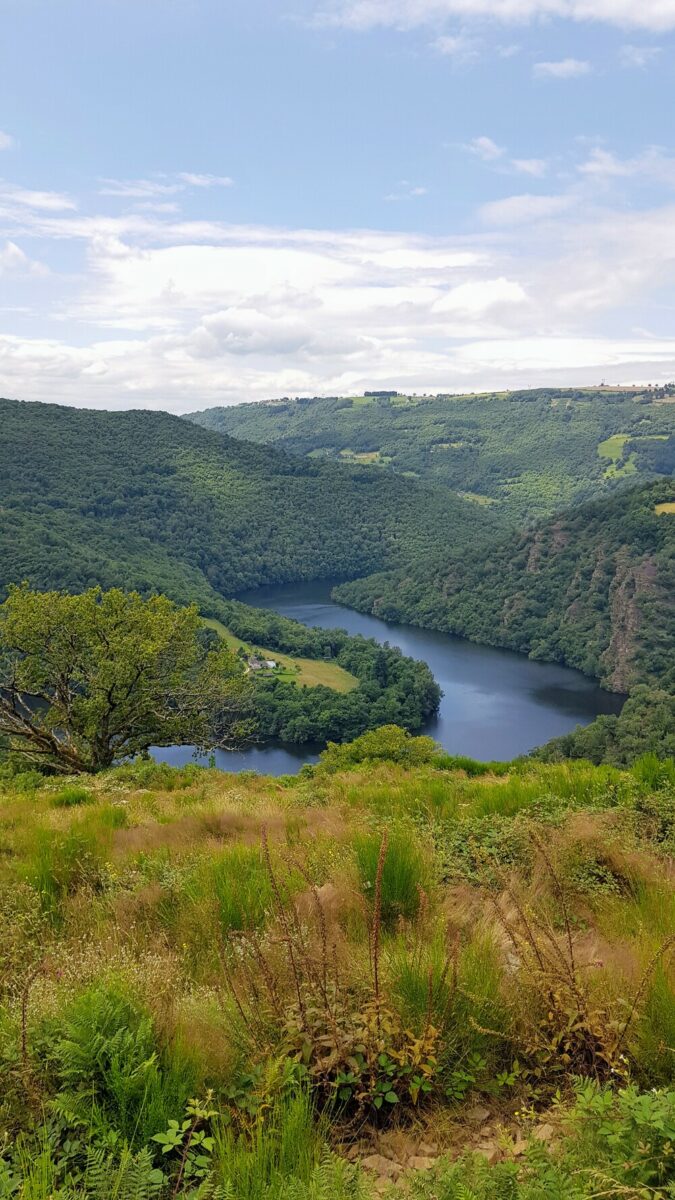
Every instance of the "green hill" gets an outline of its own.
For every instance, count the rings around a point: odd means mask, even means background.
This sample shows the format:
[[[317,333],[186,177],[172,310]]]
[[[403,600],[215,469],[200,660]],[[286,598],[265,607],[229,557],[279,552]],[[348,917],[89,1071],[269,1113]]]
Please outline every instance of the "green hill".
[[[364,464],[372,470],[386,468],[450,487],[481,506],[499,506],[516,521],[549,513],[614,488],[627,479],[633,482],[659,474],[672,474],[675,464],[675,405],[670,390],[541,389],[529,391],[460,396],[410,397],[395,395],[287,400],[209,409],[189,417],[200,425],[258,442],[272,444],[298,454]]]
[[[403,561],[412,553],[431,552],[440,527],[460,543],[488,537],[495,522],[491,516],[439,490],[431,492],[410,481],[362,468],[298,459],[278,450],[239,442],[164,413],[137,411],[109,413],[0,399],[0,448],[3,518],[0,534],[0,587],[27,578],[34,587],[79,590],[95,584],[160,590],[179,601],[197,600],[204,611],[221,612],[218,601],[248,587],[278,582],[355,576]]]

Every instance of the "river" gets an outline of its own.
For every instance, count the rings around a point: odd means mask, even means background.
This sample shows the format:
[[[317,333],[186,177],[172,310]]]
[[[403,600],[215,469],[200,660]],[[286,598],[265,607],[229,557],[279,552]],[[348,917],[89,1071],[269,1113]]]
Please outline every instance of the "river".
[[[384,621],[337,604],[330,597],[332,583],[316,582],[262,588],[236,597],[244,603],[275,611],[313,627],[340,628],[398,646],[407,655],[427,662],[444,693],[438,715],[423,730],[450,752],[483,760],[507,761],[602,714],[620,712],[624,698],[604,691],[581,673],[558,665],[534,662],[514,652],[479,645],[449,635]],[[228,771],[254,770],[274,775],[297,772],[303,763],[317,761],[318,749],[280,745],[252,746],[236,752],[215,752],[216,766]],[[152,748],[153,758],[176,765],[194,760],[191,746]]]

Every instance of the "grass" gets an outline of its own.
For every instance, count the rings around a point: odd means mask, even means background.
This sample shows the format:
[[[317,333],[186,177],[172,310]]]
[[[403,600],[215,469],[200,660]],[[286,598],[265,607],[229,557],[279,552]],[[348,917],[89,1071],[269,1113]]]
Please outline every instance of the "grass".
[[[634,453],[623,464],[619,465],[623,456],[625,444],[630,440],[630,435],[624,434],[614,434],[598,444],[598,456],[611,462],[604,472],[607,478],[629,475],[635,473],[637,469]]]
[[[356,452],[349,448],[340,449],[339,455],[342,460],[349,462],[356,462],[365,465],[386,465],[392,461],[390,457],[381,455],[379,450],[368,452]]]
[[[382,918],[384,924],[392,927],[399,918],[410,920],[415,918],[420,908],[421,894],[429,887],[429,878],[423,854],[412,835],[397,831],[389,840],[381,878]],[[380,835],[358,835],[354,842],[358,873],[361,889],[370,902],[374,900],[382,839]]]
[[[358,687],[358,679],[336,663],[323,660],[295,657],[273,650],[247,644],[233,634],[220,622],[214,619],[204,619],[204,624],[215,631],[235,651],[243,648],[248,652],[276,662],[281,669],[274,674],[285,682],[296,683],[300,686],[312,687],[325,686],[342,693],[346,693]]]
[[[52,804],[56,807],[72,807],[91,803],[94,798],[90,790],[76,785],[71,785],[60,789],[53,795]]]
[[[173,1195],[264,1200],[373,1200],[369,1178],[325,1146],[374,1153],[387,1122],[457,1154],[476,1133],[470,1110],[485,1106],[512,1138],[527,1139],[532,1120],[557,1123],[574,1098],[572,1076],[588,1069],[578,1044],[563,1040],[584,1027],[586,1003],[607,1035],[621,1027],[638,997],[613,1078],[627,1070],[648,1098],[675,1084],[675,959],[659,950],[675,925],[672,868],[674,804],[673,769],[646,756],[631,772],[581,762],[500,764],[497,771],[436,753],[429,739],[405,737],[388,729],[326,752],[322,765],[285,780],[134,762],[104,773],[91,784],[87,801],[55,804],[55,795],[78,790],[79,782],[39,780],[27,791],[5,780],[0,798],[0,917],[4,933],[0,950],[0,1197],[5,1159],[18,1174],[17,1200],[97,1200],[155,1195],[171,1200],[193,1099],[213,1116],[199,1118],[194,1131],[210,1140],[203,1153],[210,1192],[191,1177]],[[408,1195],[458,1197],[451,1170],[481,1197],[570,1195],[565,1166],[557,1194],[543,1177],[538,1192],[497,1187],[522,1161],[493,1168],[441,1167],[435,1184],[421,1176]],[[121,1169],[165,1172],[161,1190],[95,1191],[85,1157],[92,1148],[105,1156],[105,1180],[122,1180]],[[180,1149],[164,1156],[156,1140],[173,1122]],[[572,943],[577,981],[571,989],[559,971]],[[352,1092],[361,1087],[387,1105],[359,1108]],[[338,1084],[353,1108],[334,1107]]]
[[[484,507],[485,507],[500,503],[497,499],[483,494],[472,492],[461,491],[457,493],[461,498]]]
[[[655,510],[656,514],[671,514],[675,513],[675,501],[670,502],[664,502],[655,506]]]

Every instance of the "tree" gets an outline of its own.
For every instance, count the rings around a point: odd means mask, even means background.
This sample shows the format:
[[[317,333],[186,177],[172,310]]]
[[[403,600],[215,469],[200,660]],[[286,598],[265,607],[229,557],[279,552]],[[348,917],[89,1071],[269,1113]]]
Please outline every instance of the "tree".
[[[248,730],[250,688],[241,664],[227,648],[209,649],[196,606],[180,608],[163,595],[144,600],[138,593],[94,588],[76,596],[61,592],[34,592],[26,585],[10,587],[8,598],[0,607],[0,732],[25,759],[63,773],[96,771],[155,745],[194,743],[202,748],[236,743]]]

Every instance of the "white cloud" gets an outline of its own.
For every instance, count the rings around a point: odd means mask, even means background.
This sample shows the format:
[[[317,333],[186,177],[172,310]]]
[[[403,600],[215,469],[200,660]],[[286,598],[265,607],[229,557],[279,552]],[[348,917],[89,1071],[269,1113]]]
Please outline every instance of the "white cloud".
[[[397,186],[395,190],[385,196],[385,201],[392,202],[408,198],[419,198],[428,195],[428,188],[422,185],[414,185],[406,180],[402,180]]]
[[[159,214],[176,214],[180,212],[180,205],[174,202],[166,201],[155,201],[148,200],[144,201],[140,201],[134,205],[135,211]]]
[[[102,185],[99,191],[101,195],[129,198],[140,198],[175,194],[184,190],[184,185],[176,182],[170,183],[159,180],[148,180],[144,179],[130,180],[121,180],[105,178],[100,181]]]
[[[675,0],[331,0],[320,7],[319,20],[357,30],[365,30],[383,26],[405,29],[425,25],[442,26],[448,19],[459,18],[465,21],[490,19],[504,23],[515,23],[555,17],[582,22],[596,21],[620,27],[660,31],[675,30]]]
[[[27,189],[0,179],[0,207],[3,202],[45,212],[59,212],[76,209],[76,204],[71,198],[63,194],[49,191],[39,191]]]
[[[480,57],[479,42],[463,33],[453,35],[442,35],[435,39],[432,46],[438,53],[452,60],[454,64],[464,65],[477,61]]]
[[[652,146],[633,158],[622,159],[601,147],[594,147],[588,159],[578,166],[579,173],[587,178],[602,182],[622,178],[656,182],[670,186],[675,186],[675,157],[667,154],[661,147]]]
[[[620,48],[619,57],[620,62],[623,67],[630,68],[644,69],[652,62],[656,59],[661,52],[661,47],[657,46],[635,45],[627,44]]]
[[[544,61],[535,63],[533,67],[533,74],[538,78],[567,79],[575,78],[589,74],[591,70],[590,62],[573,58],[566,58],[558,61]]]
[[[481,206],[479,214],[484,223],[497,226],[509,226],[544,220],[558,216],[566,211],[576,203],[576,198],[570,194],[554,195],[539,195],[526,193],[487,203]]]
[[[234,186],[232,178],[225,176],[220,176],[187,172],[180,172],[179,179],[188,186],[199,188],[228,187]]]
[[[501,147],[491,138],[487,136],[480,136],[473,139],[470,143],[466,144],[463,148],[486,162],[493,162],[503,157],[505,153],[505,148]]]
[[[15,276],[43,276],[48,274],[47,268],[42,264],[30,259],[20,247],[12,241],[8,240],[0,249],[0,277]]]
[[[116,217],[8,204],[3,213],[0,270],[21,279],[21,304],[30,300],[41,330],[51,327],[58,335],[0,336],[0,375],[5,390],[20,397],[108,407],[153,406],[180,410],[279,394],[350,392],[379,381],[414,390],[453,390],[563,383],[675,378],[675,338],[635,333],[637,328],[663,329],[664,315],[675,302],[675,204],[649,210],[598,207],[598,200],[614,194],[578,185],[569,195],[512,195],[483,207],[474,233],[448,238],[371,230],[338,231],[234,225],[219,221],[191,221],[166,212],[128,212]],[[22,248],[24,235],[44,246],[38,257],[49,262],[49,249],[58,240],[60,264],[72,244],[79,270],[49,277],[49,305],[41,297],[43,286]],[[611,170],[638,171],[636,166],[612,159]],[[496,160],[497,169],[512,170],[507,152]]]
[[[548,168],[548,164],[547,160],[536,158],[529,158],[527,159],[511,159],[511,165],[517,172],[538,178],[543,177],[547,172]]]
[[[98,192],[103,195],[133,199],[149,198],[175,195],[191,188],[206,189],[216,187],[233,187],[233,181],[230,177],[190,172],[180,172],[175,176],[159,175],[149,179],[122,180],[105,178],[100,181],[102,185]]]
[[[11,149],[15,143],[14,138],[9,134],[1,130],[0,131],[0,151]]]

